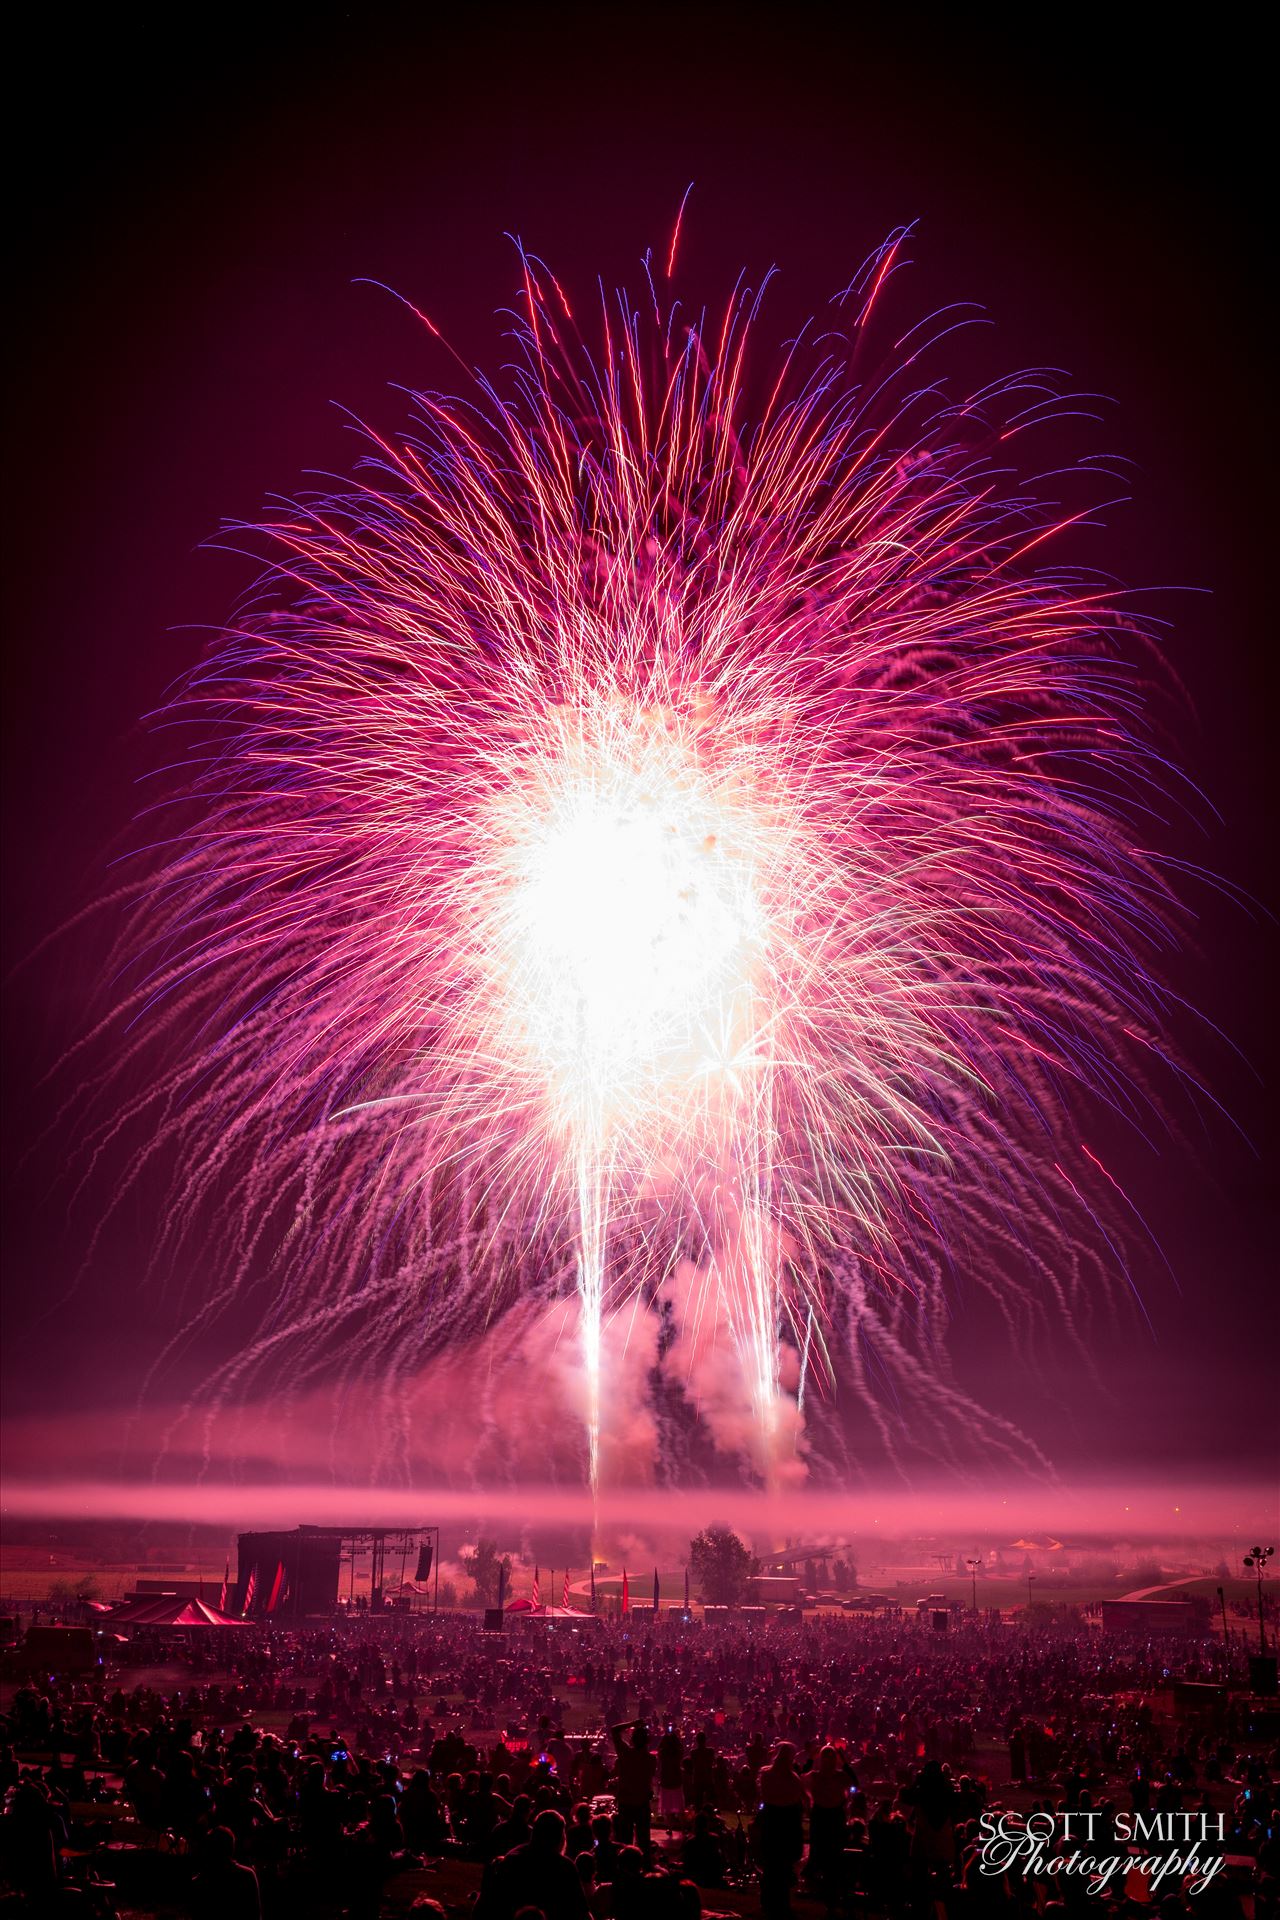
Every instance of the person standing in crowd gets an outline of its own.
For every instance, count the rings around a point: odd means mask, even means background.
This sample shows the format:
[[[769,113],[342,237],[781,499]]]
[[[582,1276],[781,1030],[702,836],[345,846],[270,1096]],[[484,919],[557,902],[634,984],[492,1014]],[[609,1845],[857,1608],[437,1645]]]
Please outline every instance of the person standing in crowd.
[[[816,1764],[803,1778],[810,1805],[809,1828],[809,1850],[806,1872],[808,1880],[831,1897],[838,1888],[847,1838],[847,1813],[849,1778],[840,1754],[829,1744],[822,1748]]]
[[[684,1783],[684,1744],[673,1722],[669,1722],[658,1744],[658,1809],[666,1835],[683,1828],[685,1812]]]
[[[795,1765],[793,1745],[785,1740],[777,1746],[772,1763],[761,1769],[759,1780],[759,1803],[755,1831],[756,1852],[761,1871],[761,1910],[766,1920],[784,1920],[791,1912],[791,1895],[796,1865],[802,1856],[804,1845],[803,1816],[808,1797]]]
[[[615,1783],[621,1839],[625,1844],[634,1842],[647,1859],[651,1846],[651,1806],[656,1760],[649,1746],[648,1729],[642,1721],[617,1724],[610,1730],[616,1754]],[[629,1730],[631,1734],[630,1742],[624,1738]]]

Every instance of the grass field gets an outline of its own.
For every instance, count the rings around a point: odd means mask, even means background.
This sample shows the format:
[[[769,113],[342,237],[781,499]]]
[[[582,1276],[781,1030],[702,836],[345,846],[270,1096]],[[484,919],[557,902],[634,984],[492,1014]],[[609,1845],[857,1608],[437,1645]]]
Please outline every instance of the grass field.
[[[63,1551],[45,1551],[17,1544],[0,1548],[0,1596],[7,1600],[45,1601],[52,1587],[63,1585],[74,1587],[83,1579],[93,1582],[92,1597],[111,1601],[133,1589],[139,1578],[187,1580],[204,1579],[208,1586],[221,1587],[226,1555],[207,1555],[183,1559],[174,1553],[161,1560],[132,1560],[105,1564],[94,1558]]]

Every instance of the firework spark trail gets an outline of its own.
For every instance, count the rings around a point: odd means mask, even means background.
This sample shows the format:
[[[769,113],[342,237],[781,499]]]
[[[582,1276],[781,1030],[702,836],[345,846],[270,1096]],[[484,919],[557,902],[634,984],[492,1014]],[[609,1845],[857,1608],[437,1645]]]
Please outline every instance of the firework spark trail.
[[[504,392],[482,378],[474,402],[418,393],[412,434],[377,437],[356,481],[290,504],[261,528],[270,566],[242,616],[193,671],[164,718],[195,733],[188,787],[159,810],[160,859],[143,892],[121,1076],[168,1048],[168,1064],[101,1131],[151,1126],[154,1153],[181,1153],[165,1256],[235,1190],[243,1226],[227,1270],[229,1295],[272,1281],[260,1341],[228,1365],[222,1391],[296,1348],[318,1374],[336,1359],[383,1376],[391,1403],[425,1348],[481,1330],[518,1298],[553,1298],[570,1270],[580,1295],[589,1477],[599,1476],[605,1324],[637,1291],[659,1297],[679,1268],[699,1276],[685,1307],[692,1353],[703,1316],[728,1323],[756,1424],[755,1466],[767,1480],[778,1463],[782,1341],[803,1349],[805,1379],[867,1367],[859,1346],[883,1301],[876,1362],[912,1394],[920,1373],[906,1321],[945,1319],[947,1273],[964,1257],[1014,1320],[1044,1301],[1070,1319],[1076,1291],[1113,1261],[1096,1180],[1067,1121],[1089,1099],[1142,1127],[1155,1111],[1142,1066],[1165,1009],[1151,961],[1167,940],[1172,897],[1142,827],[1168,776],[1147,740],[1133,623],[1091,582],[1045,564],[1045,543],[1070,517],[1007,488],[1007,442],[1043,416],[1052,388],[1040,374],[952,403],[918,371],[927,330],[873,388],[848,372],[898,258],[895,241],[870,262],[836,307],[846,338],[792,347],[762,406],[752,408],[747,352],[758,300],[739,291],[717,330],[603,305],[603,352],[589,357],[556,282],[525,258],[518,363]]]

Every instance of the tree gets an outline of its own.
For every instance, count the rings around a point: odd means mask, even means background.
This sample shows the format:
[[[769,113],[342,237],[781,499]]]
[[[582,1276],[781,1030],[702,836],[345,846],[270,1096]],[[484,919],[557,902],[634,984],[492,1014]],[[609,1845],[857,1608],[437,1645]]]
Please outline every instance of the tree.
[[[858,1581],[856,1564],[844,1558],[837,1558],[833,1565],[833,1581],[836,1590],[840,1592],[851,1591],[857,1587]]]
[[[735,1532],[725,1527],[709,1526],[690,1541],[690,1565],[692,1577],[704,1602],[730,1606],[744,1598],[750,1581],[759,1570],[759,1561]]]
[[[52,1611],[59,1613],[82,1614],[85,1603],[96,1596],[98,1589],[97,1577],[87,1573],[74,1581],[60,1577],[50,1581],[46,1591],[46,1603]]]
[[[476,1605],[491,1606],[497,1603],[500,1571],[505,1568],[505,1577],[509,1579],[511,1564],[509,1556],[499,1556],[496,1541],[481,1537],[474,1550],[461,1550],[458,1559],[463,1571],[474,1583]]]

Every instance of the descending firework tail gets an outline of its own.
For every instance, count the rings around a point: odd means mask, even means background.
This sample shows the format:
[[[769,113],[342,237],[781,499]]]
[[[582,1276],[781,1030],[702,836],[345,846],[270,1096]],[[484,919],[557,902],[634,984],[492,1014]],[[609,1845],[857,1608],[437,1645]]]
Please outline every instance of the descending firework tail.
[[[385,1380],[390,1406],[433,1350],[487,1330],[512,1304],[577,1295],[586,1462],[595,1477],[609,1326],[670,1301],[680,1361],[720,1440],[768,1477],[795,1440],[795,1397],[819,1379],[863,1395],[888,1439],[892,1402],[933,1446],[963,1403],[941,1350],[952,1281],[989,1292],[1015,1327],[1044,1306],[1071,1327],[1077,1306],[1124,1271],[1113,1184],[1080,1131],[1087,1103],[1144,1126],[1165,1007],[1152,964],[1168,937],[1170,893],[1144,830],[1163,764],[1147,737],[1143,636],[1098,585],[1046,557],[1069,513],[1009,484],[1009,460],[1055,398],[1043,375],[947,401],[919,365],[948,323],[906,335],[891,366],[867,375],[896,241],[844,291],[818,344],[794,343],[765,383],[748,353],[759,301],[739,290],[717,326],[608,301],[593,361],[551,276],[524,258],[516,370],[465,401],[418,393],[411,432],[372,438],[356,480],[293,502],[252,533],[271,553],[256,595],[186,680],[165,717],[195,730],[190,782],[162,816],[160,866],[146,881],[124,1065],[163,1042],[166,1064],[103,1132],[140,1122],[182,1162],[159,1257],[235,1194],[240,1228],[204,1318],[269,1279],[270,1311],[214,1384],[215,1400],[288,1363],[298,1388],[344,1368]]]

